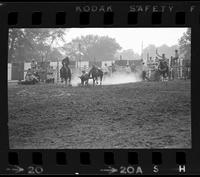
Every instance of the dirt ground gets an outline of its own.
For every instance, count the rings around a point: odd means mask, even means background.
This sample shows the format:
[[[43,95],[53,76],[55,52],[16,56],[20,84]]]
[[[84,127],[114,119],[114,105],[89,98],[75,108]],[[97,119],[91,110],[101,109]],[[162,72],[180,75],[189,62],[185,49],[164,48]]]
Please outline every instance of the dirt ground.
[[[21,85],[9,85],[8,94],[9,128],[10,148],[29,149],[46,149],[91,148],[153,148],[191,148],[191,120],[190,81],[170,81],[168,82],[140,82],[117,85],[110,85],[84,88],[80,87],[65,87],[62,85],[46,85],[42,84],[25,86]]]

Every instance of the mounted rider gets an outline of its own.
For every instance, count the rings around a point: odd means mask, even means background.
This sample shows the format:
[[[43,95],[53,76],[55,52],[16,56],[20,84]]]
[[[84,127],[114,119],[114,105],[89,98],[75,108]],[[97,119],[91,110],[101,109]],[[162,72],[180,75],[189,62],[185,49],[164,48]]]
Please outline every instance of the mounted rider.
[[[62,65],[66,67],[68,67],[69,63],[70,63],[69,58],[68,56],[66,57],[62,60]]]
[[[68,65],[69,65],[70,61],[69,62],[69,57],[67,57],[63,59],[62,62],[62,69],[61,67],[60,71],[61,82],[63,82],[65,81],[66,85],[68,80],[69,80],[69,84],[71,87],[71,71]]]
[[[163,52],[162,56],[158,54],[157,50],[156,49],[156,53],[159,58],[158,70],[161,74],[163,77],[164,78],[165,78],[167,74],[167,78],[169,75],[169,61],[171,61],[167,58],[166,57],[164,53]]]
[[[69,63],[69,57],[68,56],[66,57],[62,60],[62,67],[61,69],[62,71],[66,71],[66,69],[70,68],[68,67]],[[65,76],[64,77],[65,73],[66,72],[61,72],[61,78],[64,78]],[[65,68],[65,70],[62,69],[63,68]]]
[[[99,69],[98,68],[95,64],[93,64],[91,70],[90,69],[89,73],[94,72],[95,72]]]

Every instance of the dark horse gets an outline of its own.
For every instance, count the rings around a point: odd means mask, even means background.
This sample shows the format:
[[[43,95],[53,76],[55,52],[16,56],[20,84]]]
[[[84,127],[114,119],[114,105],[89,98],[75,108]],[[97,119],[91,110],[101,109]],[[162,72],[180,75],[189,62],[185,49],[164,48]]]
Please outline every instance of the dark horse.
[[[71,85],[71,71],[69,67],[65,65],[64,64],[60,70],[60,74],[61,82],[65,81],[66,86],[69,80],[69,85]]]
[[[160,61],[158,67],[158,71],[160,76],[162,76],[162,80],[167,79],[165,78],[169,77],[169,67],[166,61]]]
[[[100,85],[102,85],[103,71],[94,66],[93,66],[91,70],[89,72],[89,78],[91,76],[93,80],[93,87],[95,85],[95,81],[97,85],[98,83],[98,78],[100,78]]]

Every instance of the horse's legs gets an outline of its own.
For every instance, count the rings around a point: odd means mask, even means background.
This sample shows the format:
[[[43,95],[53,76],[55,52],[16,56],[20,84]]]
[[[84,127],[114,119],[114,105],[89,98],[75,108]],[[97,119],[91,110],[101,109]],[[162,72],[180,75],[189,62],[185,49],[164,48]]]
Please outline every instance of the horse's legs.
[[[84,81],[85,80],[81,79],[81,85],[84,86]]]
[[[100,85],[102,85],[102,76],[100,76]]]
[[[69,78],[69,86],[71,86],[71,78]]]
[[[95,78],[93,78],[93,86],[95,86]]]
[[[161,72],[160,77],[162,83],[164,76],[162,72]]]
[[[85,86],[88,86],[88,80],[85,81]]]
[[[166,75],[165,71],[163,74],[163,81],[165,81]]]
[[[166,71],[164,74],[164,81],[167,81],[168,79],[168,73]]]
[[[95,79],[96,81],[97,86],[98,84],[98,77],[96,77]]]
[[[164,71],[163,76],[163,81],[167,80],[166,79],[166,73]]]
[[[167,70],[165,74],[165,80],[168,81],[169,81],[170,77],[169,71]]]

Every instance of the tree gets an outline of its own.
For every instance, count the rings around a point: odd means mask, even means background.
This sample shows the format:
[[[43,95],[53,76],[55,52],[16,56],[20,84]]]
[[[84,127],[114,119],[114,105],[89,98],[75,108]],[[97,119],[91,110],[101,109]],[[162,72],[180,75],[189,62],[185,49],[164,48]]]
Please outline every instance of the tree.
[[[9,30],[8,49],[8,62],[15,61],[17,60],[17,58],[23,59],[26,57],[23,54],[23,49],[26,53],[27,50],[25,49],[33,49],[33,47],[31,43],[26,37],[23,29],[18,29],[14,28]]]
[[[113,60],[114,58],[114,56],[117,50],[121,49],[120,45],[114,39],[107,36],[89,35],[85,36],[83,36],[73,39],[71,42],[64,45],[63,49],[65,50],[65,54],[69,56],[73,60],[87,60],[91,61],[95,60],[96,61],[109,60]]]
[[[9,35],[8,54],[8,62],[25,62],[32,61],[30,60],[34,59],[37,61],[41,61],[42,59],[46,60],[50,60],[52,58],[50,55],[53,51],[55,54],[55,50],[57,50],[57,52],[58,56],[62,55],[59,50],[56,49],[55,45],[58,45],[58,41],[63,41],[64,43],[64,36],[68,29],[64,29],[38,28],[34,28],[18,29],[14,28],[9,30]]]
[[[121,56],[123,60],[136,60],[140,59],[140,55],[136,53],[134,53],[133,49],[126,49],[128,50],[123,50],[120,52],[116,53],[116,55],[115,55],[118,60],[120,57]]]
[[[182,55],[184,59],[186,59],[190,60],[191,58],[191,30],[189,27],[187,30],[179,40],[179,45],[180,55]]]

